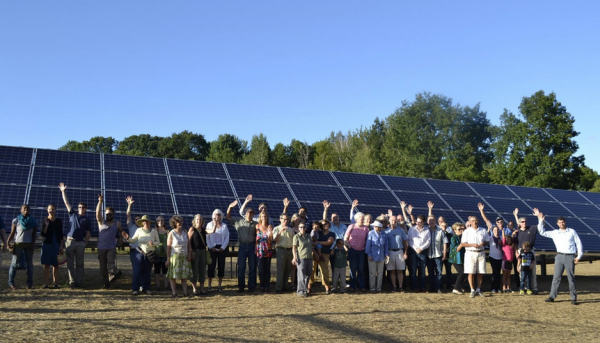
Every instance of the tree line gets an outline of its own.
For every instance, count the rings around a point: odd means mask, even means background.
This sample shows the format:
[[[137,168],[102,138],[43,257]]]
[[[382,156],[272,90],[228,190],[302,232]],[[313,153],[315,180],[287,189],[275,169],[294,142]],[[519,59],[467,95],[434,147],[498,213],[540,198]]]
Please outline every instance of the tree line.
[[[541,90],[529,97],[523,97],[517,114],[504,110],[498,126],[492,125],[478,103],[473,107],[456,104],[447,96],[425,92],[416,95],[414,101],[406,101],[385,119],[376,118],[372,125],[344,133],[334,131],[326,138],[311,144],[294,139],[287,145],[280,142],[271,147],[263,133],[254,135],[250,143],[232,134],[222,134],[214,141],[208,143],[202,134],[185,131],[162,137],[145,134],[128,136],[119,142],[112,137],[94,137],[84,142],[68,141],[60,150],[77,151],[166,158],[340,171],[503,184],[600,192],[600,177],[597,172],[586,166],[584,155],[576,155],[579,146],[574,139],[580,134],[574,128],[574,118],[556,98],[555,93],[546,94]]]

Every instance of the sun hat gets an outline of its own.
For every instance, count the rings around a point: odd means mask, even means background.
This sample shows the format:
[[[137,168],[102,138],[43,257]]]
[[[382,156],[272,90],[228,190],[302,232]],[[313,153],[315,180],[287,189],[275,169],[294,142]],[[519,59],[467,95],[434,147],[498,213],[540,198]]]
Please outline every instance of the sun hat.
[[[139,227],[141,227],[143,226],[143,222],[146,221],[150,223],[150,224],[154,223],[150,218],[148,215],[143,215],[142,218],[136,221],[136,225]]]

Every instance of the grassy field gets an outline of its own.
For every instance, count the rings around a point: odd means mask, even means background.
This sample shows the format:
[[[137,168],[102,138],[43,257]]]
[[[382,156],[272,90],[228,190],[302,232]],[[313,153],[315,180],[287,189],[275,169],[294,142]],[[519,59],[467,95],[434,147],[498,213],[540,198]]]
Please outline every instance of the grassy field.
[[[59,290],[42,290],[42,272],[37,251],[34,257],[35,273],[33,290],[8,290],[7,283],[9,253],[4,254],[0,274],[0,341],[21,342],[82,342],[192,342],[270,342],[309,341],[344,342],[348,341],[421,342],[494,342],[498,341],[525,342],[561,341],[576,342],[598,342],[598,314],[600,310],[600,271],[597,264],[581,263],[576,269],[580,306],[570,305],[567,280],[564,276],[557,302],[549,304],[544,302],[550,287],[551,276],[538,276],[540,296],[496,295],[471,299],[467,295],[398,293],[325,295],[322,286],[315,284],[314,295],[307,299],[298,297],[293,293],[278,294],[236,293],[236,279],[229,278],[229,269],[226,274],[224,293],[190,298],[172,299],[167,291],[136,297],[130,295],[131,269],[128,255],[118,255],[118,265],[125,275],[109,290],[102,290],[96,253],[86,253],[85,287],[76,291],[62,286]],[[67,280],[66,265],[60,267],[60,281],[63,286]],[[17,285],[25,286],[25,270],[17,273]],[[549,274],[554,266],[549,265]]]

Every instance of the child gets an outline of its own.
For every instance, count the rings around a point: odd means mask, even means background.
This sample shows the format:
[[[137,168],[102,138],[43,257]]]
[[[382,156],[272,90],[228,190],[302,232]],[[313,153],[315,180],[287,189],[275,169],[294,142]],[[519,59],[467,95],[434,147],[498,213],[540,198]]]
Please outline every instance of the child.
[[[322,245],[315,242],[318,242],[320,232],[322,228],[321,223],[315,220],[312,224],[312,230],[310,234],[310,236],[313,242],[314,246],[314,253],[313,253],[315,261],[320,260],[324,260],[324,258],[322,255],[321,251]]]
[[[502,231],[502,239],[501,243],[502,253],[502,268],[503,274],[502,278],[503,290],[504,293],[513,293],[510,289],[510,278],[512,267],[512,263],[514,255],[514,246],[513,241],[511,236],[505,236],[504,230],[500,230]]]
[[[525,242],[522,247],[522,251],[518,257],[518,264],[517,269],[520,273],[521,278],[520,289],[519,295],[525,295],[525,288],[528,295],[533,294],[531,287],[531,280],[533,267],[535,264],[535,257],[533,253],[530,249],[530,242]]]
[[[333,286],[332,291],[336,291],[338,284],[338,278],[340,281],[340,293],[346,293],[346,276],[347,254],[347,248],[344,244],[344,241],[341,239],[337,239],[335,248],[331,250],[331,254],[334,260],[333,263]]]

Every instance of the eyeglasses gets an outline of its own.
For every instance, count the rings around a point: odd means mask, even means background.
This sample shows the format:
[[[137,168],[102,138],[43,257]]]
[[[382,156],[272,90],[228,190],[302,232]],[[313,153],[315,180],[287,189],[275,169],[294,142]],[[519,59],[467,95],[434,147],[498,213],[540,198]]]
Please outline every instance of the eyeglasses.
[[[498,220],[495,221],[497,222],[502,222],[503,220],[502,219],[498,219]]]
[[[298,227],[300,228],[305,228],[307,226],[302,225],[300,226]]]
[[[520,221],[520,223],[527,223],[527,221]]]
[[[78,206],[78,208],[88,208],[85,206]]]
[[[247,213],[253,214],[256,212],[252,211],[248,211]]]
[[[464,228],[458,228],[457,231],[464,231]]]

